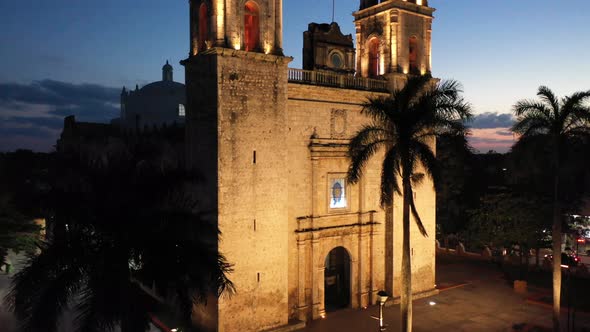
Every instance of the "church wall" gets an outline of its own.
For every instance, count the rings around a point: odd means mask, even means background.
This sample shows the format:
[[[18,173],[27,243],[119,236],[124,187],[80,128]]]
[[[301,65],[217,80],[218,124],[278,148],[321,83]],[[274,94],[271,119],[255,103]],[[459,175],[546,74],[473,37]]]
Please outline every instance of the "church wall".
[[[286,105],[287,65],[289,58],[218,48],[209,53],[190,58],[185,62],[189,95],[187,115],[187,153],[189,157],[189,165],[199,170],[204,177],[201,200],[208,206],[217,207],[216,221],[221,232],[218,249],[234,267],[229,277],[237,288],[234,296],[223,296],[208,309],[216,311],[217,331],[258,331],[286,325],[288,321],[287,278],[289,256],[287,250],[287,192]]]
[[[219,331],[246,331],[263,330],[287,324],[288,313],[287,290],[288,253],[287,248],[287,202],[288,188],[286,136],[285,131],[286,123],[287,63],[286,58],[241,52],[230,52],[230,54],[218,55],[218,94],[219,112],[217,117],[218,149],[218,224],[222,234],[219,249],[233,265],[234,271],[230,276],[236,287],[238,293],[231,298],[223,297],[219,300]]]
[[[290,83],[288,87],[288,134],[287,138],[289,174],[289,256],[293,258],[289,264],[289,306],[291,318],[307,319],[318,318],[323,312],[323,303],[317,303],[323,296],[323,270],[325,257],[329,251],[339,246],[345,247],[351,256],[351,307],[357,307],[369,305],[372,290],[378,290],[384,288],[383,231],[384,214],[379,205],[380,166],[377,157],[370,162],[362,182],[348,187],[349,208],[341,214],[331,212],[329,208],[328,180],[332,174],[345,176],[349,163],[346,153],[346,149],[312,156],[310,145],[312,135],[327,142],[345,142],[360,129],[366,118],[360,114],[361,106],[370,96],[387,95],[381,93]],[[359,211],[366,212],[374,209],[373,219],[380,224],[373,226],[350,226],[307,233],[297,233],[305,221],[319,227],[356,224],[369,221],[369,214],[359,215]],[[307,216],[315,216],[312,221],[301,219]],[[370,243],[371,231],[374,235],[372,249]],[[371,257],[374,257],[374,267],[370,265]]]

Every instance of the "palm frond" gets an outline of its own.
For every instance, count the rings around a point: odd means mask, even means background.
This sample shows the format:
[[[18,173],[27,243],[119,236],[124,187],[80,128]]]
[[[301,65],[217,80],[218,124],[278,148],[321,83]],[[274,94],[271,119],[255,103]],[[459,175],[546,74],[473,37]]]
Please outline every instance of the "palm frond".
[[[551,112],[544,103],[539,102],[534,100],[530,100],[524,99],[526,100],[521,100],[516,103],[513,107],[513,112],[515,116],[520,117],[532,112],[536,114],[541,114],[548,119],[550,119],[554,117]]]
[[[428,237],[428,234],[426,230],[420,217],[414,202],[413,195],[410,195],[410,208],[416,224],[420,232],[424,237]]]
[[[399,153],[397,147],[393,146],[387,151],[382,165],[381,176],[381,191],[380,200],[381,206],[385,208],[393,203],[393,196],[394,192],[401,194],[401,189],[398,182],[398,177],[400,174]]]
[[[31,258],[30,262],[15,276],[11,289],[5,300],[9,306],[15,313],[23,330],[28,331],[56,331],[59,317],[68,308],[68,303],[80,287],[83,272],[79,261],[80,257],[74,257],[80,254],[79,249],[74,247],[68,248],[64,247],[54,248],[49,247],[36,256]]]
[[[554,113],[554,114],[558,114],[559,106],[559,101],[558,99],[553,92],[553,91],[546,86],[540,86],[538,89],[537,95],[539,96],[541,100],[550,105]]]
[[[408,79],[404,87],[398,90],[393,93],[394,98],[392,98],[400,108],[405,109],[409,108],[409,104],[410,105],[416,101],[414,100],[427,91],[426,86],[432,82],[432,78],[428,76],[416,76]]]
[[[425,178],[425,174],[423,173],[414,173],[413,175],[412,173],[411,180],[412,186],[418,186],[422,184]]]
[[[564,113],[570,114],[577,109],[583,109],[583,106],[586,101],[590,100],[590,91],[579,91],[581,92],[576,92],[570,96],[564,98],[563,102],[562,111]]]
[[[366,125],[352,139],[349,144],[349,157],[351,161],[347,175],[347,181],[354,184],[359,180],[363,173],[365,165],[368,161],[387,140],[387,132],[382,128],[375,125]]]
[[[511,130],[514,132],[523,136],[528,136],[540,134],[543,134],[551,130],[552,126],[550,119],[536,112],[532,111],[532,112],[520,116],[512,127]]]
[[[433,180],[433,184],[436,189],[439,183],[440,173],[438,162],[435,155],[433,151],[426,143],[417,141],[412,144],[412,149],[414,152],[415,157],[419,160],[421,164],[424,169],[425,174]]]
[[[382,97],[372,98],[363,104],[363,109],[362,107],[361,113],[367,116],[375,122],[373,123],[383,124],[387,123],[389,115],[388,113],[391,109],[395,109],[396,106],[391,99]]]

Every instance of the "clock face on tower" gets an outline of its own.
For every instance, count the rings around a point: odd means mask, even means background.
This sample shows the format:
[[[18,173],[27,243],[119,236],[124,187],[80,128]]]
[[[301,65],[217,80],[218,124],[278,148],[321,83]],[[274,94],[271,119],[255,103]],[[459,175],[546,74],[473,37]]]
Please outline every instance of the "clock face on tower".
[[[333,52],[330,56],[330,61],[331,63],[333,68],[340,69],[342,68],[344,64],[344,60],[341,54],[337,52]]]

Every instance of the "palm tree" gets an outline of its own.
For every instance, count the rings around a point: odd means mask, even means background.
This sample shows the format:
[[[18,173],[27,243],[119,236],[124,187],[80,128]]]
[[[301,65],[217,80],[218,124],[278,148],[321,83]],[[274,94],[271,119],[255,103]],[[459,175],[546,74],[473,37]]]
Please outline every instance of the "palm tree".
[[[54,168],[56,181],[49,196],[51,212],[49,239],[40,245],[40,254],[31,257],[26,267],[16,275],[6,302],[16,315],[24,331],[56,331],[61,315],[72,306],[77,331],[111,331],[118,325],[123,332],[145,332],[154,312],[165,311],[179,313],[174,319],[184,326],[190,329],[193,304],[203,302],[210,293],[218,296],[225,291],[232,292],[233,286],[226,276],[232,269],[217,249],[218,231],[216,224],[208,221],[205,213],[200,212],[189,187],[195,179],[191,174],[138,144],[132,148],[109,152],[105,158],[87,160],[77,156],[69,157]]]
[[[590,137],[590,108],[586,103],[590,98],[590,91],[577,92],[560,100],[548,87],[542,86],[538,90],[537,95],[540,100],[520,100],[513,107],[513,111],[518,119],[511,130],[520,135],[520,140],[536,136],[545,136],[551,150],[553,185],[553,224],[552,228],[553,250],[553,319],[554,331],[559,331],[559,323],[561,292],[561,214],[561,203],[559,199],[560,177],[560,172],[563,155],[564,145],[570,140],[582,137],[586,138]]]
[[[390,97],[369,99],[363,106],[362,113],[368,116],[372,121],[357,132],[350,142],[349,155],[351,162],[347,176],[349,182],[354,183],[359,181],[367,161],[380,149],[386,150],[382,164],[381,189],[381,205],[387,212],[391,213],[394,192],[403,196],[403,222],[401,312],[402,319],[401,323],[402,331],[409,332],[412,328],[412,301],[410,243],[410,212],[423,236],[428,236],[413,200],[412,186],[417,185],[428,175],[436,185],[438,179],[437,162],[433,149],[436,136],[445,133],[452,133],[456,135],[466,135],[466,129],[463,122],[471,117],[470,106],[460,96],[460,84],[454,81],[446,81],[436,84],[429,76],[411,77],[402,89],[394,91]],[[421,165],[425,173],[418,173]],[[398,179],[401,178],[401,187]]]

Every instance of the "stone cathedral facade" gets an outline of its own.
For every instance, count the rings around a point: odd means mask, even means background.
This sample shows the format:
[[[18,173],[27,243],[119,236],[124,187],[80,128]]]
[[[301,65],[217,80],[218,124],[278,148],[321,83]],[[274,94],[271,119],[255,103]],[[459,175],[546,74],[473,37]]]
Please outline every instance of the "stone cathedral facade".
[[[289,69],[290,58],[282,53],[282,0],[190,0],[190,55],[185,61],[187,95],[186,124],[187,159],[190,167],[197,168],[206,179],[201,192],[203,201],[215,211],[213,216],[222,233],[218,248],[233,265],[234,271],[230,276],[237,289],[237,294],[208,302],[207,307],[195,309],[195,319],[217,331],[251,331],[284,330],[293,324],[323,317],[333,310],[346,307],[359,308],[374,304],[378,290],[385,290],[397,298],[400,291],[402,198],[396,196],[391,219],[379,205],[381,162],[378,154],[369,164],[360,183],[353,185],[346,182],[348,141],[367,120],[360,111],[367,98],[382,96],[404,84],[408,76],[431,73],[431,27],[434,9],[424,0],[361,0],[359,11],[353,13],[356,30],[355,45],[351,35],[343,36],[337,24],[311,24],[304,34],[304,69]],[[435,294],[435,194],[432,184],[425,181],[415,192],[417,206],[430,236],[425,239],[414,226],[411,234],[413,285],[416,296]]]

